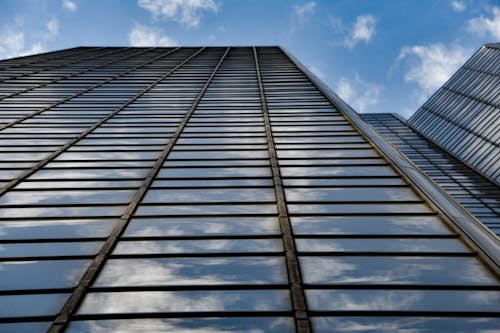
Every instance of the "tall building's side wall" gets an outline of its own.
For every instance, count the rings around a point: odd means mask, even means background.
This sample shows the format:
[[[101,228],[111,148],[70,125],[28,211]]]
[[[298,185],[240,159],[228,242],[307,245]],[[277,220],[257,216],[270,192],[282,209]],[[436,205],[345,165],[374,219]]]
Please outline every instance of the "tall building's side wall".
[[[393,163],[358,129],[278,47],[218,47],[214,48],[155,48],[81,49],[77,56],[82,61],[30,74],[29,63],[19,66],[27,75],[8,72],[6,81],[23,83],[0,101],[4,124],[0,129],[0,166],[4,182],[0,191],[0,332],[103,333],[128,332],[307,332],[358,331],[358,327],[371,327],[376,331],[443,331],[466,332],[498,328],[500,303],[499,282],[493,266],[472,247],[454,223],[395,168]],[[63,72],[69,77],[57,79]]]
[[[498,200],[499,188],[487,179],[470,168],[438,146],[433,143],[415,131],[396,115],[383,113],[361,114],[361,116],[374,127],[389,141],[394,145],[423,171],[487,226],[498,235],[500,231],[500,204]]]
[[[461,68],[407,121],[409,125],[428,138],[498,184],[500,179],[500,44],[484,46]]]

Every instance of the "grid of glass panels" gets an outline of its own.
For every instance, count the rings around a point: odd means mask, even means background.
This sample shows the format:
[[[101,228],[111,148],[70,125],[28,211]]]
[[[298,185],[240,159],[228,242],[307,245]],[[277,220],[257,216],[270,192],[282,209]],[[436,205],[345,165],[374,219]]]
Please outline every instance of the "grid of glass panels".
[[[494,232],[498,235],[500,234],[500,190],[498,186],[479,174],[415,131],[396,115],[382,113],[362,114],[360,115],[373,126],[387,139],[444,189]]]
[[[465,322],[469,325],[489,312],[498,314],[500,298],[497,279],[491,275],[427,205],[372,147],[289,60],[278,48],[258,48],[264,86],[287,204],[288,213],[292,225],[312,327],[318,332],[343,331],[384,331],[383,326],[409,330],[450,325],[456,318],[478,317]],[[487,327],[498,327],[499,320],[486,318],[484,322]],[[478,298],[492,300],[483,304]]]
[[[408,121],[409,125],[432,141],[477,170],[498,184],[500,183],[500,56],[500,44],[489,44],[484,46],[455,73]]]
[[[59,68],[45,70],[22,78],[17,78],[0,83],[0,92],[6,87],[22,87],[9,97],[0,98],[0,189],[25,173],[45,159],[50,157],[63,146],[89,129],[102,119],[110,114],[133,97],[162,74],[157,70],[166,63],[152,61],[167,54],[169,49],[113,49],[98,49],[99,55],[88,56],[87,52],[79,53],[77,58],[86,56],[87,60],[83,60],[69,67]],[[72,74],[53,80],[54,76],[70,73]],[[175,60],[168,65],[175,65]],[[10,81],[17,81],[14,86]]]
[[[277,48],[236,48],[125,49],[96,48],[94,52],[118,51],[125,58],[83,75],[72,76],[67,87],[86,92],[45,109],[32,110],[33,117],[18,116],[0,135],[19,125],[18,140],[31,135],[31,128],[49,128],[50,137],[31,137],[32,142],[53,138],[63,139],[47,152],[48,160],[30,160],[35,169],[7,185],[0,199],[0,332],[120,332],[166,331],[299,332],[328,331],[331,325],[347,328],[358,327],[371,316],[377,325],[395,325],[401,321],[409,328],[442,327],[459,316],[465,327],[496,327],[499,304],[498,281],[437,215],[370,145]],[[43,145],[24,144],[36,153]],[[56,119],[41,126],[48,115]],[[306,309],[298,303],[305,294]],[[3,146],[17,147],[15,139]],[[394,308],[400,299],[406,307]],[[95,82],[106,82],[87,91]],[[449,294],[456,298],[447,303]]]

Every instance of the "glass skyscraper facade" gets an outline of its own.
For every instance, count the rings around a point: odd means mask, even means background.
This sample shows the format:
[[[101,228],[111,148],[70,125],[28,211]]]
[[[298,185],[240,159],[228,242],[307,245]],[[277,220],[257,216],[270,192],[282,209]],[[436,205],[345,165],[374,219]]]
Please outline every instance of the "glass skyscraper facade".
[[[362,114],[363,118],[379,131],[382,135],[394,145],[423,171],[451,195],[471,213],[489,228],[493,233],[500,234],[500,193],[497,185],[472,169],[440,147],[413,129],[399,115],[382,113],[373,113],[371,114]]]
[[[500,60],[500,43],[495,44],[487,44],[482,47],[408,120],[408,124],[416,130],[497,184],[500,185]]]
[[[498,239],[459,205],[281,47],[192,47],[188,48],[79,48],[0,62],[0,174],[1,178],[0,203],[0,332],[396,332],[405,331],[465,332],[496,330],[500,325],[500,248]]]

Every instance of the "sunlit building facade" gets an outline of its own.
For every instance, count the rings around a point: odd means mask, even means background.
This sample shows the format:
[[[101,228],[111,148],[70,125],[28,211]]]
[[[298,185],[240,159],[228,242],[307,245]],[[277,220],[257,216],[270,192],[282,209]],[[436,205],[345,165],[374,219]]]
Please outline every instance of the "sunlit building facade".
[[[186,48],[79,48],[0,62],[0,256],[0,332],[398,332],[402,331],[465,332],[497,330],[500,326],[500,249],[498,239],[287,52],[278,47],[194,47]]]

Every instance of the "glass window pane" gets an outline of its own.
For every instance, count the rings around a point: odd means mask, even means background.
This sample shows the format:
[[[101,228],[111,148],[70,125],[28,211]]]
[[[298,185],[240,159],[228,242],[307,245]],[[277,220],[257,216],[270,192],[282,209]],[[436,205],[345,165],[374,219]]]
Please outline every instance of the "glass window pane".
[[[93,255],[98,252],[103,242],[53,242],[51,243],[7,243],[0,246],[0,258],[12,258],[31,257],[60,256]]]
[[[294,319],[287,317],[231,317],[227,318],[179,318],[157,319],[131,319],[109,320],[77,321],[72,321],[66,333],[114,333],[118,332],[137,333],[149,332],[149,333],[172,332],[192,333],[211,332],[227,332],[250,333],[266,332],[269,333],[291,333],[295,332]]]
[[[400,204],[390,204],[386,203],[382,204],[350,204],[346,203],[340,204],[311,204],[306,205],[302,204],[288,204],[287,206],[290,214],[357,214],[361,213],[372,214],[382,214],[401,213],[405,214],[412,213],[433,213],[427,205],[425,204],[405,203],[404,205]]]
[[[169,203],[212,202],[220,202],[224,203],[233,202],[267,202],[275,200],[273,188],[241,188],[239,189],[165,189],[157,190],[153,189],[148,191],[144,199],[144,203]]]
[[[355,201],[421,201],[410,188],[405,188],[379,187],[377,188],[285,188],[285,194],[288,202],[306,202],[304,201],[317,202],[344,201],[350,202]]]
[[[118,168],[112,169],[83,169],[81,166],[77,169],[43,169],[30,176],[29,179],[102,179],[135,178],[144,178],[150,169],[127,168],[119,169]]]
[[[49,328],[52,322],[18,322],[14,323],[0,323],[0,332],[5,333],[35,333],[46,332]]]
[[[328,333],[333,331],[346,332],[367,333],[384,332],[388,333],[411,332],[442,332],[465,333],[475,332],[488,333],[496,332],[500,326],[500,318],[462,317],[450,317],[446,318],[432,317],[364,317],[312,317],[312,325],[316,333]]]
[[[333,187],[356,186],[372,186],[376,185],[381,186],[387,186],[391,185],[396,186],[401,186],[408,185],[400,178],[391,178],[381,177],[379,178],[310,178],[294,179],[284,178],[282,182],[285,186],[289,187],[296,186],[329,186]]]
[[[121,286],[178,286],[201,285],[234,285],[286,284],[288,280],[285,263],[282,257],[243,257],[233,258],[212,257],[208,258],[183,258],[113,259],[109,260],[95,283],[96,287]]]
[[[219,311],[229,312],[248,311],[287,311],[291,310],[288,290],[219,290],[215,291],[156,291],[134,292],[103,292],[87,294],[78,311],[79,314],[133,313],[156,312],[199,312],[204,311],[208,312]]]
[[[0,295],[0,318],[9,318],[33,316],[40,316],[53,315],[57,314],[66,301],[70,294],[27,294],[25,295]]]
[[[277,214],[276,205],[272,204],[265,205],[267,204],[254,205],[250,204],[244,205],[233,204],[231,205],[181,205],[159,206],[148,206],[144,205],[140,206],[136,212],[136,216],[153,216],[162,215],[167,216],[190,215],[247,215],[270,214]]]
[[[313,176],[317,177],[321,176],[328,177],[348,177],[365,176],[369,175],[374,177],[377,176],[394,176],[397,174],[390,167],[386,166],[323,166],[319,167],[305,166],[300,167],[280,167],[282,177],[296,177]]]
[[[463,311],[480,313],[484,312],[499,311],[500,307],[500,293],[496,291],[452,290],[306,290],[307,303],[312,311],[341,311],[345,310],[356,311],[430,311],[459,312]]]
[[[496,280],[476,258],[464,257],[377,257],[373,256],[367,257],[310,257],[300,257],[300,265],[304,282],[310,284],[384,284],[393,285],[397,284],[440,285],[497,285]]]
[[[101,204],[106,203],[111,204],[128,203],[136,192],[133,190],[63,190],[59,191],[53,190],[27,191],[11,191],[0,197],[0,205],[54,205],[61,204],[65,205],[72,204]]]
[[[0,209],[0,218],[40,218],[42,217],[51,218],[62,217],[60,218],[83,217],[119,217],[127,206],[95,206],[93,207],[47,207],[25,208],[4,208]]]
[[[324,150],[278,150],[277,153],[278,158],[321,158],[325,157],[336,158],[356,158],[377,157],[379,156],[374,149],[358,149],[354,150],[348,149],[332,149],[328,150],[326,149]]]
[[[237,217],[239,218],[201,218],[160,218],[154,219],[142,218],[133,218],[125,231],[125,236],[193,236],[216,235],[267,235],[265,234],[275,235],[280,233],[279,228],[278,219],[271,217],[249,218]]]
[[[158,152],[132,152],[127,152],[67,152],[60,155],[54,160],[58,161],[85,160],[155,160],[158,156]]]
[[[31,220],[9,221],[2,221],[0,224],[0,239],[25,239],[68,238],[80,238],[87,237],[91,238],[102,237],[106,237],[111,231],[115,223],[113,220],[93,220],[89,219],[87,220]]]
[[[326,239],[311,239],[296,239],[297,248],[301,252],[412,252],[419,253],[424,252],[431,253],[436,252],[459,253],[469,253],[470,251],[457,239],[421,239],[423,238],[401,239],[394,238],[388,239],[372,239],[368,238],[360,239],[345,239],[341,238],[337,239],[332,238]]]
[[[90,262],[89,260],[59,260],[55,261],[10,261],[0,263],[0,290],[38,289],[61,288],[70,288],[76,285],[85,271]]]
[[[308,235],[312,234],[325,235],[397,235],[401,234],[406,235],[418,234],[441,235],[451,235],[451,231],[435,216],[386,216],[381,215],[377,216],[334,216],[324,217],[320,216],[314,217],[290,217],[295,235]]]
[[[143,241],[120,241],[113,252],[115,254],[154,254],[163,253],[167,254],[180,253],[230,253],[273,252],[279,252],[283,251],[282,245],[280,239],[225,239],[205,240],[175,240]]]
[[[174,151],[169,155],[169,159],[173,160],[186,159],[195,159],[199,160],[208,159],[268,159],[268,154],[267,150],[255,150],[253,151]]]
[[[253,186],[270,187],[274,185],[272,179],[226,179],[222,180],[212,179],[204,179],[202,180],[164,180],[154,181],[152,187],[206,187],[228,187]]]
[[[271,173],[270,169],[265,167],[230,167],[208,168],[162,168],[158,176],[160,178],[217,178],[222,177],[226,178],[233,177],[270,177]]]

